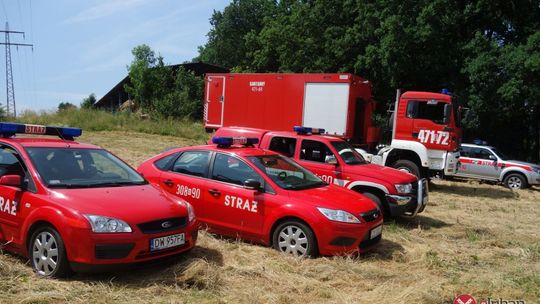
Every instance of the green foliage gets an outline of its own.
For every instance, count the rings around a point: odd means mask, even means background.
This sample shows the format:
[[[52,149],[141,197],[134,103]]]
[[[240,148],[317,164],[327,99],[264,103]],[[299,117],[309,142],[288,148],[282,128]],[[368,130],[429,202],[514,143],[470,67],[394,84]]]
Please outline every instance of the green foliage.
[[[7,115],[7,113],[5,108],[1,103],[0,105],[0,120],[2,120],[6,119]]]
[[[144,111],[156,116],[163,118],[181,118],[200,119],[202,116],[202,103],[204,88],[204,81],[202,77],[197,76],[192,72],[187,71],[181,67],[176,69],[170,66],[165,65],[161,56],[156,57],[154,52],[146,45],[136,46],[132,51],[134,58],[129,68],[130,84],[125,86],[126,91],[131,95],[137,106]]]
[[[204,141],[208,138],[201,123],[186,119],[141,119],[137,115],[126,113],[113,113],[90,109],[81,109],[71,108],[64,111],[54,113],[26,111],[16,118],[16,122],[46,125],[65,126],[78,127],[84,130],[95,131],[133,131],[152,134],[175,136]]]
[[[91,93],[88,97],[84,98],[80,105],[81,109],[92,109],[96,101],[96,97],[94,93]]]
[[[69,102],[61,102],[58,106],[58,112],[60,112],[73,109],[77,109],[77,106]]]
[[[493,1],[479,0],[466,2],[451,0],[369,0],[365,1],[343,0],[293,0],[275,1],[237,0],[212,16],[208,43],[199,50],[201,60],[229,67],[233,72],[352,72],[371,80],[374,86],[375,99],[379,101],[379,110],[383,112],[394,98],[395,89],[437,91],[446,86],[472,109],[466,127],[465,140],[482,137],[517,157],[526,157],[533,160],[540,160],[540,95],[539,67],[540,57],[540,0]]]

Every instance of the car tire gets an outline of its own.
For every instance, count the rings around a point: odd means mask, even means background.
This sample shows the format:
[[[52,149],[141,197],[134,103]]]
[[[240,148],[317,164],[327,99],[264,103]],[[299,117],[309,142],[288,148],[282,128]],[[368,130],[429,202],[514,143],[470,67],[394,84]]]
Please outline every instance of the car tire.
[[[51,277],[60,278],[69,276],[72,272],[70,268],[64,244],[62,239],[57,230],[50,226],[47,225],[38,227],[32,234],[28,246],[28,253],[33,270],[39,275],[45,277]]]
[[[386,218],[389,214],[389,213],[386,207],[384,206],[382,201],[380,197],[377,195],[371,192],[364,192],[361,194],[372,200],[379,208],[379,209],[383,214]]]
[[[513,173],[509,174],[505,177],[503,182],[505,186],[511,189],[524,189],[528,187],[528,184],[526,180],[521,174],[517,173]]]
[[[288,220],[278,225],[273,233],[273,247],[280,252],[298,257],[315,257],[318,253],[316,239],[312,229],[302,222],[295,220]]]
[[[392,167],[399,170],[412,174],[416,176],[420,179],[421,178],[420,170],[417,164],[411,161],[407,160],[397,160],[397,161],[393,163]]]

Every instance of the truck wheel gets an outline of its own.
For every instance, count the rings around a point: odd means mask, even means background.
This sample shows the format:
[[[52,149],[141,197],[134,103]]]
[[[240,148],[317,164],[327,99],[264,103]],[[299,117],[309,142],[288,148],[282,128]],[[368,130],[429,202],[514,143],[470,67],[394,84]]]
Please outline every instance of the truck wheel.
[[[507,175],[504,180],[504,185],[509,188],[512,189],[524,189],[528,187],[528,184],[524,177],[520,174],[516,173],[512,173],[508,175]]]
[[[412,174],[416,176],[420,179],[421,177],[420,170],[416,163],[413,162],[408,160],[397,160],[392,166],[392,167],[405,172]]]
[[[63,241],[58,232],[53,228],[49,226],[41,226],[34,231],[29,241],[28,251],[32,267],[38,275],[46,277],[65,277],[72,273],[69,264]]]
[[[381,212],[383,212],[384,217],[386,217],[390,214],[389,213],[386,209],[380,197],[373,193],[369,192],[364,192],[361,194],[372,200],[378,207]]]
[[[317,255],[317,246],[314,234],[310,228],[302,222],[294,220],[289,220],[282,223],[274,230],[273,237],[273,245],[275,249],[283,253],[289,254],[298,257],[312,257]]]

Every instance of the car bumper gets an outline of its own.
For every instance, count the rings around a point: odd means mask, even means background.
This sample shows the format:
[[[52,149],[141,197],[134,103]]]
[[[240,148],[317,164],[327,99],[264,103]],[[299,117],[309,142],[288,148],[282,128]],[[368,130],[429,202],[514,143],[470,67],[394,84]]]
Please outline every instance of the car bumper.
[[[382,229],[383,219],[380,215],[378,218],[368,222],[363,219],[361,224],[352,224],[332,222],[332,225],[324,225],[324,227],[315,233],[318,241],[319,253],[324,256],[338,255],[353,254],[366,252],[373,248],[382,238]]]
[[[423,212],[429,200],[428,184],[426,179],[422,179],[417,182],[416,187],[414,187],[415,195],[397,195],[387,194],[386,197],[388,204],[391,217],[392,216],[399,216],[403,215],[408,216],[415,216],[419,213]]]
[[[99,234],[90,232],[86,229],[80,229],[73,231],[71,237],[65,241],[69,261],[75,270],[85,271],[86,268],[93,271],[99,271],[99,265],[103,265],[105,270],[109,268],[105,266],[128,264],[134,264],[147,261],[159,259],[187,251],[195,246],[198,234],[197,221],[193,221],[184,227],[166,232],[147,234],[137,231],[131,233]],[[150,248],[150,241],[156,238],[178,234],[184,233],[184,244],[177,246],[165,249],[153,251]],[[69,239],[77,241],[69,243]],[[97,267],[85,267],[87,266],[95,266]]]

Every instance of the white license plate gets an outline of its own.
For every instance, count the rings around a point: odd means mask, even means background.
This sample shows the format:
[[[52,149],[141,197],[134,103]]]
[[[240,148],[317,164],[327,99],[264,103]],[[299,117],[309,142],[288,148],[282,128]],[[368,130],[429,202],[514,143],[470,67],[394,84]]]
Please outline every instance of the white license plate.
[[[165,249],[182,245],[185,243],[185,238],[184,233],[180,233],[180,234],[171,235],[163,237],[152,239],[150,241],[150,251],[153,251]]]
[[[379,236],[380,234],[381,236],[383,226],[381,225],[380,225],[376,227],[370,231],[370,239],[373,239]]]

